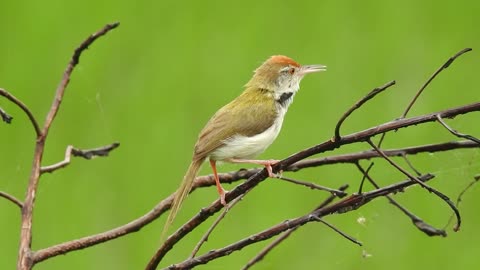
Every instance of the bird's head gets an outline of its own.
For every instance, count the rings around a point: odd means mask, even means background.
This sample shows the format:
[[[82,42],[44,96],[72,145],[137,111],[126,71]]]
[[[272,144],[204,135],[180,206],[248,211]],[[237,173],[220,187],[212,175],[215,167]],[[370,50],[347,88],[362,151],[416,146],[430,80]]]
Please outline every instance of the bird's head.
[[[322,65],[301,65],[289,57],[281,55],[275,55],[266,60],[262,65],[255,70],[254,75],[251,80],[247,83],[246,87],[251,87],[264,89],[273,92],[277,95],[287,92],[294,92],[298,91],[300,82],[305,75],[309,73],[317,72],[326,70],[326,66]]]

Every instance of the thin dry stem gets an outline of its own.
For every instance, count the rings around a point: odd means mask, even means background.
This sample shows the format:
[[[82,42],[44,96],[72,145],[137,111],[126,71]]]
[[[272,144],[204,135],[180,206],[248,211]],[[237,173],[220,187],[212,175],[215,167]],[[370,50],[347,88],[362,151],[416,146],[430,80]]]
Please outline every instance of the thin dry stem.
[[[119,143],[114,143],[109,145],[100,147],[99,148],[91,149],[84,150],[76,148],[70,145],[66,148],[64,160],[49,166],[41,166],[41,173],[50,173],[61,168],[63,168],[70,164],[71,158],[72,155],[78,157],[82,157],[86,159],[91,159],[95,157],[106,157],[109,153],[120,145]]]
[[[452,134],[455,136],[466,139],[470,140],[477,143],[478,144],[480,144],[480,139],[470,135],[461,133],[451,128],[443,119],[440,115],[437,115],[437,118],[440,123]]]
[[[376,146],[369,138],[367,141],[385,160],[398,170],[408,177],[413,181],[417,182],[419,185],[440,198],[452,209],[456,216],[457,222],[454,227],[454,231],[459,231],[461,224],[461,217],[459,212],[457,208],[449,198],[449,197],[445,195],[437,190],[422,182],[419,178],[414,176],[394,162],[393,160],[383,153],[383,151]]]
[[[41,133],[41,131],[38,123],[33,114],[27,106],[20,100],[10,93],[4,89],[0,88],[0,95],[3,96],[19,107],[26,114],[34,128],[37,137],[39,137]]]
[[[2,191],[0,191],[0,197],[2,197],[8,200],[16,205],[21,209],[22,209],[23,205],[23,203],[18,199],[14,196]]]
[[[332,194],[341,198],[347,195],[348,194],[342,191],[322,186],[321,186],[311,182],[303,181],[283,176],[278,176],[275,178],[282,180],[299,185],[307,187],[311,189],[315,189],[329,192]]]
[[[376,96],[378,94],[389,88],[391,86],[395,84],[395,80],[390,82],[382,86],[378,87],[374,89],[356,103],[348,110],[345,112],[337,123],[335,128],[334,135],[334,139],[335,141],[339,140],[341,136],[340,133],[340,129],[343,123],[353,112],[359,108],[365,103]]]
[[[17,270],[30,270],[35,263],[34,254],[31,249],[32,237],[32,224],[33,212],[40,175],[41,163],[44,151],[45,142],[52,123],[59,109],[61,103],[72,72],[79,60],[80,54],[99,37],[105,34],[118,26],[118,23],[105,25],[101,30],[87,38],[75,51],[70,62],[67,66],[62,79],[57,89],[53,102],[47,115],[45,123],[41,132],[36,122],[28,109],[23,109],[27,114],[34,125],[37,134],[37,138],[30,177],[22,210],[22,215],[20,239],[17,266]],[[22,103],[15,99],[8,98],[23,108]]]
[[[401,118],[405,118],[408,113],[418,98],[425,89],[436,77],[442,71],[447,68],[459,57],[465,53],[470,51],[473,49],[469,48],[465,48],[458,52],[453,56],[448,59],[440,68],[435,71],[425,83],[419,90],[409,104],[402,115]]]

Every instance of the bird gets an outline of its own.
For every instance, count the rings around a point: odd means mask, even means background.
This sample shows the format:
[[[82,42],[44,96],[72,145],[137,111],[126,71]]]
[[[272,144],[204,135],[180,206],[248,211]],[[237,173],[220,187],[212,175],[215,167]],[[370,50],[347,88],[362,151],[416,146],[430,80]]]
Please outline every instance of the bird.
[[[232,101],[218,110],[210,119],[200,133],[194,148],[192,160],[182,181],[174,196],[173,202],[162,235],[164,235],[175,218],[183,202],[190,191],[201,165],[208,160],[212,169],[221,204],[226,205],[225,195],[227,192],[220,183],[216,166],[217,162],[246,163],[264,165],[270,177],[274,177],[272,166],[279,160],[259,160],[253,159],[273,143],[281,129],[285,114],[300,86],[300,82],[306,74],[327,70],[325,65],[301,65],[289,57],[282,55],[275,55],[270,57],[255,70],[253,76],[246,84],[242,93]]]

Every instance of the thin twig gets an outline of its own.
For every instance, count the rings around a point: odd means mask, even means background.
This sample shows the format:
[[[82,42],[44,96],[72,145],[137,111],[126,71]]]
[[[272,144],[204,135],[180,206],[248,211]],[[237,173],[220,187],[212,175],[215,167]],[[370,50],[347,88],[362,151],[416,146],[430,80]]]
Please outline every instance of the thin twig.
[[[372,161],[369,166],[368,166],[366,171],[363,171],[363,167],[362,170],[363,174],[361,182],[358,193],[360,194],[362,193],[365,180],[368,177],[370,181],[370,179],[368,174],[371,169],[374,165],[374,164]],[[361,168],[359,163],[358,162],[354,163],[356,164],[357,168]],[[376,188],[379,188],[377,185]]]
[[[37,137],[40,136],[41,132],[39,125],[30,109],[20,100],[10,93],[4,89],[0,88],[0,95],[3,96],[19,107],[26,114],[33,126]]]
[[[197,265],[204,264],[215,259],[231,254],[232,252],[240,250],[246,246],[262,241],[264,241],[288,230],[312,222],[316,221],[316,218],[336,213],[342,213],[350,210],[357,209],[376,198],[384,196],[404,189],[409,186],[416,184],[417,183],[410,180],[407,180],[379,189],[364,193],[360,195],[356,194],[348,197],[330,206],[324,207],[312,212],[294,219],[288,220],[236,242],[216,250],[212,250],[205,254],[191,259],[188,259],[180,263],[172,265],[166,268],[170,270],[177,269],[190,269]],[[430,174],[420,177],[420,181],[427,181],[433,178]],[[155,269],[147,265],[146,270]]]
[[[5,123],[10,124],[13,118],[12,116],[11,116],[4,110],[0,107],[0,116]]]
[[[207,231],[202,237],[197,244],[193,250],[189,258],[194,258],[203,244],[208,241],[208,239],[213,231],[226,215],[229,210],[236,205],[239,201],[243,199],[243,198],[248,192],[247,190],[247,192],[236,198],[227,205],[224,209],[224,210],[217,218]]]
[[[478,176],[474,176],[474,180],[469,183],[459,194],[456,201],[456,206],[459,207],[461,200],[462,202],[463,195],[477,183],[480,179],[480,175],[476,175]],[[451,215],[447,223],[444,228],[448,227],[453,219],[453,215]]]
[[[436,70],[426,82],[419,90],[412,100],[411,101],[402,115],[401,118],[405,118],[408,113],[420,95],[424,90],[439,73],[450,66],[456,59],[465,53],[470,51],[473,49],[469,48],[466,48],[458,52],[453,56],[448,59],[440,68]]]
[[[242,270],[246,270],[248,269],[255,264],[259,262],[271,251],[277,246],[290,236],[291,234],[301,227],[299,226],[296,227],[288,230],[284,232],[277,238],[263,249],[245,265],[242,269]],[[314,211],[324,207],[331,203],[335,198],[339,198],[335,195],[332,194],[327,198],[318,206],[314,209]],[[345,185],[340,186],[338,190],[344,191],[349,187],[346,183]]]
[[[362,243],[351,236],[348,235],[337,228],[329,223],[318,217],[314,217],[314,219],[324,224],[328,227],[330,228],[348,240],[360,246],[364,245]]]
[[[41,131],[32,119],[34,119],[28,109],[24,110],[29,116],[34,125],[37,133],[37,137],[30,177],[22,210],[22,217],[20,239],[17,267],[18,270],[30,270],[36,262],[34,258],[34,254],[31,250],[32,236],[32,224],[33,212],[41,170],[41,161],[43,156],[45,143],[51,125],[59,109],[61,103],[72,72],[77,64],[81,53],[99,37],[103,36],[111,30],[117,27],[120,23],[108,24],[99,31],[88,37],[75,51],[64,73],[61,81],[57,88],[53,102],[48,113],[42,130]],[[23,104],[18,101],[14,102],[18,105],[23,108],[20,104]]]
[[[366,160],[381,157],[376,150],[367,150],[367,151],[338,155],[319,158],[305,159],[288,166],[284,171],[295,171],[306,168],[315,167],[326,165],[332,165],[342,163],[355,163],[361,160]],[[466,141],[455,141],[435,144],[431,144],[409,147],[404,148],[383,150],[386,155],[391,157],[396,156],[413,155],[421,153],[432,153],[452,150],[456,149],[475,148],[480,148],[477,143],[468,140]]]
[[[420,230],[429,236],[441,236],[446,237],[446,230],[438,229],[430,225],[425,222],[420,218],[408,210],[395,200],[393,198],[390,194],[385,196],[389,201],[389,202],[410,218],[413,224]],[[369,174],[368,170],[364,170],[362,166],[358,163],[356,163],[356,166],[359,170],[369,181],[376,189],[380,188],[378,185]]]
[[[420,186],[433,193],[440,198],[446,203],[448,204],[455,214],[456,216],[457,222],[455,226],[454,227],[454,231],[458,231],[460,229],[461,221],[461,217],[459,211],[452,201],[450,200],[448,196],[445,195],[437,190],[422,182],[419,178],[414,176],[394,162],[393,160],[383,153],[383,151],[376,146],[371,140],[372,139],[367,139],[367,142],[389,163],[413,181],[417,182]]]
[[[440,123],[452,134],[458,137],[470,140],[475,142],[478,144],[480,144],[480,140],[477,138],[473,136],[466,134],[461,133],[455,130],[448,126],[448,124],[444,121],[440,115],[437,115],[437,118]]]
[[[390,82],[382,86],[378,87],[374,89],[361,99],[354,104],[350,109],[345,112],[337,123],[335,129],[334,136],[334,140],[337,141],[341,138],[340,134],[340,130],[341,126],[346,119],[356,110],[369,100],[373,98],[378,94],[382,92],[391,86],[395,84],[395,80]]]
[[[49,173],[53,172],[58,169],[63,168],[70,164],[71,156],[82,157],[86,159],[91,159],[94,157],[103,157],[108,156],[109,153],[120,145],[119,143],[114,143],[109,145],[93,149],[82,150],[74,147],[70,145],[66,148],[64,160],[49,166],[41,166],[41,173]]]
[[[14,196],[2,191],[0,191],[0,197],[2,197],[10,201],[16,205],[22,210],[23,204],[20,200],[15,197]]]
[[[292,183],[300,185],[313,189],[321,190],[329,192],[334,195],[341,198],[347,195],[348,194],[343,191],[326,187],[322,186],[309,182],[298,180],[291,178],[283,176],[278,176],[277,179],[283,180]]]
[[[409,160],[406,153],[405,152],[402,156],[402,157],[407,164],[410,168],[410,169],[414,171],[417,175],[418,176],[422,175],[422,173],[416,169],[413,165]]]

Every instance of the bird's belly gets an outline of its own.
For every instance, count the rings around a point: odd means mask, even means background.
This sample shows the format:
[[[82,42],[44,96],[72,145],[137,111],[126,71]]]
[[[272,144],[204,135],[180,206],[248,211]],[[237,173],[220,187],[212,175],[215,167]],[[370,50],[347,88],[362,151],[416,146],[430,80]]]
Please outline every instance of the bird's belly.
[[[236,135],[226,140],[223,145],[215,150],[209,155],[210,159],[221,161],[232,159],[250,159],[260,154],[270,146],[276,138],[281,128],[282,124],[283,117],[280,117],[273,125],[262,133],[249,137],[241,135]]]

